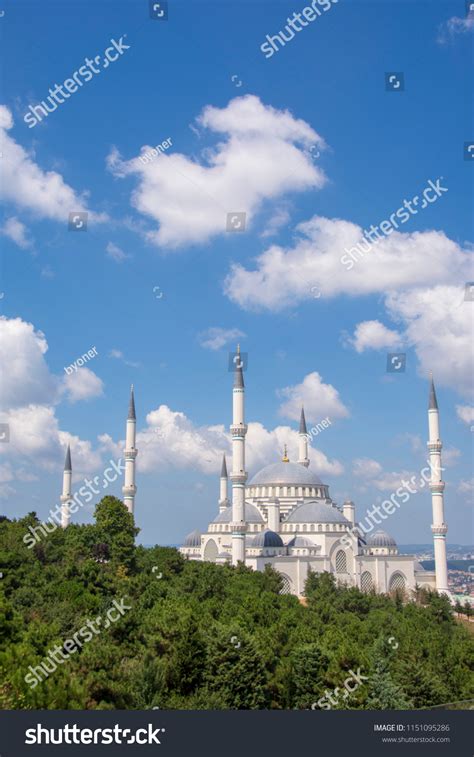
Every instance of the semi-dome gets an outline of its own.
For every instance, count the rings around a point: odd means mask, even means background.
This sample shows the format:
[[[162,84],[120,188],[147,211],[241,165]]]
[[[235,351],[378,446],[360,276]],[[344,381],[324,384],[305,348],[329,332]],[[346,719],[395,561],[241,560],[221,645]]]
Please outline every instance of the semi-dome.
[[[318,476],[302,465],[297,463],[285,462],[278,462],[266,466],[254,475],[248,485],[250,486],[257,485],[302,485],[319,486],[323,484]]]
[[[295,508],[290,514],[285,522],[289,523],[344,523],[349,525],[349,522],[339,510],[322,502],[313,500],[304,503]]]
[[[247,523],[263,523],[264,519],[259,511],[255,506],[248,502],[245,502],[245,519]],[[230,523],[232,520],[232,507],[230,506],[218,514],[212,523]]]
[[[255,535],[252,540],[251,545],[252,548],[272,547],[283,547],[284,545],[282,540],[280,536],[275,532],[266,528],[265,530]]]
[[[201,532],[196,529],[186,536],[183,546],[188,547],[199,547],[201,543]]]
[[[367,546],[376,547],[396,547],[396,541],[388,534],[384,530],[379,529],[371,535],[367,537],[366,542]]]
[[[317,546],[312,541],[305,537],[297,535],[287,544],[288,547],[305,548],[314,548]]]

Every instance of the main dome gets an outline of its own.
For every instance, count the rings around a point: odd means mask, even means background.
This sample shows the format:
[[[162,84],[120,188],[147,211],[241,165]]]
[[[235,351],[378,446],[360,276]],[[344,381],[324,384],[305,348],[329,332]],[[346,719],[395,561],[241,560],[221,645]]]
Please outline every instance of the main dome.
[[[349,525],[349,521],[344,516],[337,508],[318,501],[310,501],[302,504],[295,508],[290,514],[285,522],[288,523],[344,523]]]
[[[248,486],[259,485],[305,485],[318,486],[323,484],[318,476],[302,465],[297,463],[285,462],[279,462],[266,466],[254,475],[254,476],[248,484]]]
[[[247,523],[263,523],[264,520],[258,508],[249,502],[245,502],[245,519]],[[219,513],[213,521],[213,523],[230,523],[232,520],[232,506],[228,506],[226,509]]]

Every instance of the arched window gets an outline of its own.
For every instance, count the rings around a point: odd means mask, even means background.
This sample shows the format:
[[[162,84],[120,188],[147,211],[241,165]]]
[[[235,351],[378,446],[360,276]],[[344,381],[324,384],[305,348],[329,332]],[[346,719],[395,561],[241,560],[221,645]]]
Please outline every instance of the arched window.
[[[389,592],[400,590],[404,590],[406,583],[405,578],[402,573],[396,572],[390,577],[389,588]]]
[[[373,582],[371,573],[367,571],[366,571],[362,573],[361,578],[361,590],[364,592],[368,592],[372,590],[373,586]]]
[[[321,524],[319,524],[318,527],[318,532],[322,532],[323,528]]]
[[[210,539],[207,543],[204,552],[204,561],[215,562],[218,554],[218,548],[214,540]]]
[[[285,574],[280,573],[280,576],[282,580],[282,587],[280,591],[280,594],[291,594],[292,584],[291,579]]]
[[[341,549],[336,553],[335,564],[335,568],[337,573],[347,573],[347,560],[345,551]]]

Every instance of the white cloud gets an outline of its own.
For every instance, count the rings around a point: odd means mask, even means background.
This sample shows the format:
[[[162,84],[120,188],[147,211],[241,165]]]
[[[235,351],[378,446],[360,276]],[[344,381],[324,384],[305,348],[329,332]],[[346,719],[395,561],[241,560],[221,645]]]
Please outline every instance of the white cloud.
[[[474,493],[474,477],[469,480],[461,480],[458,486],[458,492],[468,494],[471,498]]]
[[[290,214],[287,208],[283,206],[277,208],[268,221],[264,229],[260,235],[263,238],[267,238],[275,235],[280,229],[282,227],[288,224],[290,220]]]
[[[469,425],[474,422],[474,406],[464,405],[456,405],[456,412],[459,418],[465,423]]]
[[[405,292],[390,294],[386,300],[386,306],[391,317],[405,325],[404,336],[407,342],[413,346],[418,357],[420,374],[427,377],[430,371],[434,369],[436,384],[454,387],[462,396],[472,396],[473,392],[472,376],[474,371],[474,357],[472,349],[472,313],[469,302],[464,301],[462,287],[440,285],[429,289],[417,289]]]
[[[353,337],[348,339],[348,343],[352,345],[359,354],[368,349],[395,349],[400,348],[402,344],[402,340],[399,333],[388,328],[379,321],[375,320],[361,322],[357,325]]]
[[[54,402],[58,391],[58,380],[50,374],[44,356],[48,348],[47,342],[43,333],[35,330],[33,325],[24,321],[20,318],[8,319],[0,316],[0,363],[2,367],[0,374],[0,408],[10,409],[29,404],[49,404]]]
[[[223,453],[231,454],[231,445],[229,433],[223,424],[211,426],[195,426],[184,413],[171,410],[168,406],[162,405],[146,415],[146,426],[137,432],[137,447],[141,450],[137,460],[138,472],[152,473],[158,470],[181,469],[192,469],[208,474],[218,475]],[[249,423],[246,441],[246,456],[248,468],[251,475],[265,465],[280,459],[284,444],[287,444],[290,458],[297,459],[298,449],[298,432],[287,426],[280,426],[268,431],[261,423]],[[313,469],[320,475],[339,475],[344,471],[340,461],[328,459],[321,451],[310,448],[309,455]],[[100,439],[103,449],[120,456],[124,441],[115,442],[110,436],[105,434]]]
[[[449,19],[443,24],[439,28],[437,40],[438,44],[445,44],[450,41],[453,41],[456,36],[471,33],[474,29],[474,14],[471,13],[468,17],[462,18],[454,16]]]
[[[108,158],[108,167],[118,177],[137,175],[138,185],[132,195],[132,205],[141,213],[159,224],[158,228],[148,233],[147,237],[153,244],[174,248],[184,244],[203,243],[217,235],[226,233],[226,213],[238,211],[246,212],[248,227],[266,200],[274,200],[289,192],[322,187],[326,180],[323,171],[314,165],[307,150],[311,144],[324,149],[324,140],[304,121],[296,118],[288,111],[281,111],[265,105],[253,94],[231,100],[223,109],[206,106],[197,120],[198,126],[219,138],[214,147],[205,149],[197,161],[179,153],[163,154],[156,160],[144,165],[138,157],[126,162],[122,160],[117,150],[113,149]],[[142,153],[152,149],[146,144],[142,149]]]
[[[362,478],[373,478],[382,472],[382,466],[377,461],[367,458],[358,458],[353,461],[353,467],[352,471],[355,476]]]
[[[303,381],[299,384],[280,389],[277,393],[280,398],[284,400],[279,411],[282,416],[295,420],[299,420],[302,405],[304,406],[306,418],[308,422],[318,421],[323,418],[328,417],[332,420],[349,416],[349,412],[340,399],[338,391],[332,385],[323,383],[322,378],[318,372],[312,372],[304,377]]]
[[[13,128],[12,114],[6,106],[0,104],[0,140],[2,144],[2,181],[0,185],[0,197],[5,201],[32,212],[38,217],[51,219],[67,223],[69,211],[88,211],[85,193],[79,195],[66,183],[61,175],[55,171],[43,171],[34,160],[34,156],[30,154],[7,133]],[[105,214],[97,214],[89,211],[89,221],[102,221],[106,219]]]
[[[112,242],[108,242],[106,249],[107,256],[116,262],[120,263],[127,259],[129,259],[131,256],[127,254],[118,246]]]
[[[443,449],[442,454],[442,464],[446,467],[451,467],[457,464],[461,455],[461,451],[454,447],[451,447]]]
[[[410,234],[395,232],[373,245],[370,251],[350,270],[341,262],[345,249],[353,247],[363,236],[363,228],[346,221],[315,216],[309,221],[299,224],[296,228],[299,235],[292,247],[287,249],[274,244],[256,258],[256,266],[252,271],[234,263],[225,281],[224,289],[229,298],[245,309],[277,312],[294,306],[313,297],[311,286],[319,286],[323,298],[330,298],[340,295],[361,296],[417,287],[430,287],[439,283],[450,284],[461,287],[460,282],[468,281],[470,277],[468,250],[464,250],[440,231],[417,232]]]
[[[109,351],[108,356],[111,358],[120,360],[126,365],[130,367],[136,368],[140,367],[140,363],[130,361],[126,359],[122,351],[114,348]]]
[[[219,327],[211,327],[198,335],[199,344],[203,347],[215,351],[220,349],[230,343],[234,343],[237,340],[246,336],[245,333],[236,328],[230,329],[226,329]]]
[[[10,217],[5,222],[1,229],[1,233],[8,237],[22,249],[26,249],[32,247],[32,240],[29,238],[26,226],[15,217]]]
[[[86,367],[82,367],[75,371],[71,374],[67,375],[63,378],[63,388],[69,401],[73,403],[81,400],[85,400],[103,395],[103,382],[93,371]]]

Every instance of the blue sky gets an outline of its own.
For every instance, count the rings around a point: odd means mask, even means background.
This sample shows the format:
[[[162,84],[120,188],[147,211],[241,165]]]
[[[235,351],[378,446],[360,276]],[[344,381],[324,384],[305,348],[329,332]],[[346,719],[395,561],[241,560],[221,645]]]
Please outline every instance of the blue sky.
[[[76,488],[121,455],[130,382],[135,384],[139,438],[136,517],[143,543],[177,543],[195,527],[204,527],[217,511],[219,457],[228,447],[232,375],[227,371],[228,353],[238,340],[250,358],[246,373],[249,473],[279,458],[285,440],[294,459],[297,407],[304,400],[310,427],[328,415],[332,425],[313,440],[313,463],[337,500],[354,499],[359,516],[395,491],[403,474],[418,474],[426,460],[428,371],[435,372],[445,454],[446,506],[449,542],[469,543],[472,537],[472,302],[464,301],[464,283],[474,279],[467,260],[472,250],[473,169],[463,157],[464,143],[474,138],[470,99],[472,92],[472,27],[461,1],[443,3],[336,2],[268,59],[260,49],[267,37],[278,33],[305,2],[170,2],[167,22],[149,19],[147,2],[6,3],[0,26],[5,56],[0,124],[2,139],[1,284],[3,380],[2,421],[10,424],[10,443],[0,445],[0,505],[7,516],[20,516],[34,508],[42,518],[58,502],[65,445],[71,443]],[[350,271],[339,259],[370,225],[379,223],[437,179],[448,190],[373,247]],[[121,39],[128,49],[31,129],[24,115],[85,63]],[[383,526],[401,542],[430,542],[430,497],[423,490]],[[226,232],[226,213],[247,212],[247,225],[244,233]],[[386,373],[388,352],[406,352],[406,373]],[[75,211],[89,212],[87,232],[68,231],[68,215]],[[137,157],[169,137],[170,149],[145,166]],[[95,345],[98,355],[68,378],[64,369]],[[404,72],[404,91],[385,91],[385,72]],[[87,505],[76,518],[86,523],[92,516]],[[109,489],[120,496],[121,480]]]

